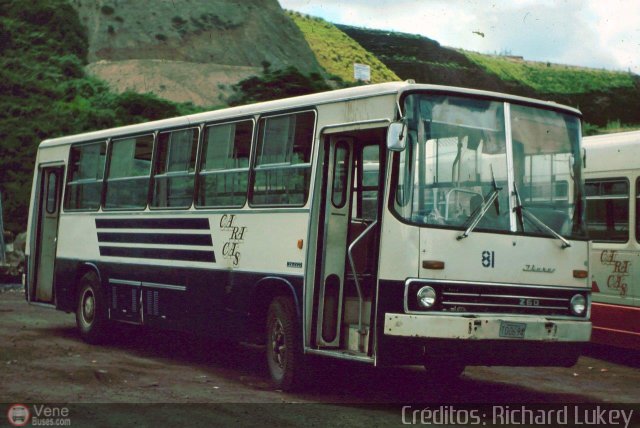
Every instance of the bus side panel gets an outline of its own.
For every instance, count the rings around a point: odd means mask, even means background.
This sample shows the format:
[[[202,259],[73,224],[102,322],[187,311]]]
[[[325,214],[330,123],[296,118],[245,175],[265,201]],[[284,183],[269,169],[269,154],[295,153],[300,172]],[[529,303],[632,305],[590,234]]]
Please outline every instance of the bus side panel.
[[[640,276],[638,265],[640,257],[640,252],[636,249],[637,244],[631,239],[626,243],[614,243],[592,242],[590,250],[590,267],[593,292],[592,297],[592,310],[591,317],[593,325],[592,342],[635,349],[640,349],[640,298],[638,291]]]
[[[136,214],[66,213],[61,216],[58,257],[60,261],[57,276],[61,309],[74,312],[76,304],[78,270],[82,263],[91,263],[97,266],[112,306],[113,318],[129,322],[164,325],[174,328],[192,328],[191,323],[201,323],[195,329],[217,329],[224,324],[226,331],[242,331],[239,326],[251,310],[253,290],[256,283],[266,277],[282,278],[285,283],[295,284],[298,302],[302,302],[302,281],[305,257],[304,240],[308,227],[308,211],[301,209],[275,210],[269,209],[264,212],[238,210],[233,213],[196,211],[186,212],[141,212]]]
[[[592,307],[591,317],[593,324],[592,341],[596,343],[640,350],[640,316],[640,308],[636,307],[606,304],[593,302]]]

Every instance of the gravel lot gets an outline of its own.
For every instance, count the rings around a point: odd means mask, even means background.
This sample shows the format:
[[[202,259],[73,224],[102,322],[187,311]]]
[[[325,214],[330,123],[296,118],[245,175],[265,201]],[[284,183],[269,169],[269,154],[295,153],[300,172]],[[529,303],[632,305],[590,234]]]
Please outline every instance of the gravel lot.
[[[428,385],[419,367],[379,369],[359,365],[327,362],[318,367],[317,380],[302,393],[290,394],[272,389],[268,381],[261,348],[244,345],[223,345],[186,334],[124,326],[115,330],[113,339],[103,347],[84,344],[76,334],[74,315],[26,304],[23,291],[16,287],[0,287],[0,403],[68,403],[72,408],[72,426],[110,426],[121,423],[149,426],[187,425],[192,422],[202,426],[226,426],[233,424],[264,426],[377,426],[401,424],[401,409],[404,404],[445,403],[449,405],[536,403],[638,403],[640,395],[640,353],[611,348],[591,347],[574,368],[540,368],[470,367],[459,380],[446,385]],[[0,425],[7,422],[1,417]]]

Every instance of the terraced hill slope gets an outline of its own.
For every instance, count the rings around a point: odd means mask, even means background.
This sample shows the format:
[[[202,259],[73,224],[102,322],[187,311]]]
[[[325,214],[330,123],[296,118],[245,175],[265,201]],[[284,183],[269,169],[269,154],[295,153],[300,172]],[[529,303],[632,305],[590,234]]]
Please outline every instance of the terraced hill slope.
[[[413,79],[419,82],[468,87],[504,92],[555,101],[577,107],[582,111],[587,123],[602,127],[614,124],[640,124],[640,111],[637,107],[640,97],[640,76],[623,72],[616,72],[563,65],[525,61],[519,58],[501,57],[474,53],[443,47],[438,42],[422,36],[336,25],[340,29],[381,60],[402,79]]]

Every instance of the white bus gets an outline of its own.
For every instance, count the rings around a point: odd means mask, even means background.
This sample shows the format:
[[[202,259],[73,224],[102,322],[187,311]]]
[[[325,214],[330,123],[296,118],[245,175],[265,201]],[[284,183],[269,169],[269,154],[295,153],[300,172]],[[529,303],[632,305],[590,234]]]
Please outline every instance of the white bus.
[[[590,238],[590,272],[593,296],[592,318],[593,324],[593,341],[600,343],[635,349],[640,349],[640,224],[638,203],[640,196],[640,131],[584,137],[587,217],[587,225]]]
[[[88,342],[99,342],[114,321],[195,331],[230,339],[266,343],[266,356],[273,382],[280,388],[294,388],[304,377],[309,354],[377,365],[424,364],[432,378],[460,374],[466,365],[573,365],[591,332],[586,236],[583,217],[580,112],[557,104],[484,91],[398,82],[341,90],[233,108],[43,141],[38,149],[29,221],[27,299],[75,313],[80,334]],[[559,196],[555,190],[559,176],[571,191]],[[562,165],[557,174],[550,164]]]

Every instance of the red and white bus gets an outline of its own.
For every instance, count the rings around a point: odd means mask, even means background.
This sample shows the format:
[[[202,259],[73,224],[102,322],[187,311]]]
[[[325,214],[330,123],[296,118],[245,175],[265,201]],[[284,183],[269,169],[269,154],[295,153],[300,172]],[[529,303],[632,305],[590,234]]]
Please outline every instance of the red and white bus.
[[[590,272],[592,287],[592,317],[593,329],[592,338],[594,342],[628,348],[640,349],[640,217],[640,131],[584,137],[585,157],[585,184],[587,215],[587,225],[590,237]]]

